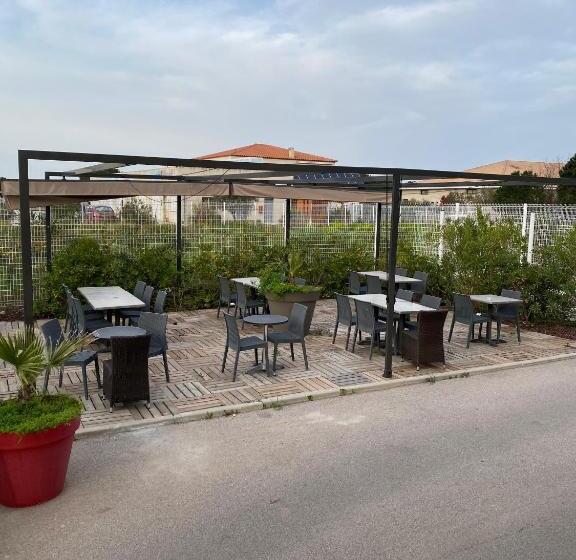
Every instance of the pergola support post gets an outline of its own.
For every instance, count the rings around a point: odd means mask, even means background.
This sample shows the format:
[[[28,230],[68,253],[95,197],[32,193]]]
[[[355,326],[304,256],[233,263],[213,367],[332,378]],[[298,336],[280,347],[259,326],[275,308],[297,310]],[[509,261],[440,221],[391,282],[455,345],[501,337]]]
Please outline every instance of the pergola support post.
[[[291,200],[286,198],[285,203],[284,228],[284,246],[288,246],[290,240],[291,220]]]
[[[395,328],[393,318],[394,314],[395,292],[395,276],[397,249],[399,230],[401,195],[401,175],[394,172],[393,177],[392,201],[389,242],[388,255],[388,275],[387,298],[387,306],[388,320],[386,326],[385,364],[383,377],[388,378],[392,378],[392,364],[394,348],[395,332]]]
[[[50,272],[52,269],[52,238],[51,215],[51,207],[46,205],[45,210],[45,241],[46,245],[45,250],[46,270]],[[49,180],[52,176],[48,173],[45,173],[45,179]]]
[[[176,268],[179,273],[182,269],[182,197],[177,195],[176,228]]]
[[[20,216],[20,237],[21,243],[23,303],[24,321],[26,326],[32,327],[34,323],[33,306],[33,288],[32,265],[32,249],[29,192],[29,159],[26,153],[20,150],[18,154],[19,182]]]
[[[378,202],[376,206],[375,226],[374,233],[374,238],[373,255],[375,266],[377,265],[377,262],[380,256],[381,234],[381,225],[382,207],[382,203]]]

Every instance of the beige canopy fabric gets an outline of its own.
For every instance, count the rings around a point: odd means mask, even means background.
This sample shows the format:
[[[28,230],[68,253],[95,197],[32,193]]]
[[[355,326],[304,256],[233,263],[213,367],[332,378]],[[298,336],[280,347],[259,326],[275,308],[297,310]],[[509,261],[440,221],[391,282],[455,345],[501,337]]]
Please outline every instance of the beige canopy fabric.
[[[50,206],[134,196],[208,196],[212,197],[233,196],[264,198],[293,199],[342,202],[388,202],[387,192],[377,191],[361,190],[342,185],[320,186],[281,186],[259,183],[204,183],[144,180],[93,180],[89,181],[67,180],[30,180],[30,207]],[[18,209],[20,205],[18,180],[2,180],[0,183],[1,191],[9,208]]]

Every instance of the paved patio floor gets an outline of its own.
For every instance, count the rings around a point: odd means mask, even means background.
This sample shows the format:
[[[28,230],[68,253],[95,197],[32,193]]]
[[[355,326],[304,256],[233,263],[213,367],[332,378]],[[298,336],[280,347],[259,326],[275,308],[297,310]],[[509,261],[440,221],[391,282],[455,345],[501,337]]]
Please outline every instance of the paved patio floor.
[[[291,362],[289,346],[280,346],[278,361],[283,367],[274,378],[267,376],[265,372],[247,373],[253,366],[253,352],[241,353],[236,382],[232,381],[233,359],[229,359],[224,374],[220,369],[226,336],[223,317],[217,319],[215,309],[169,314],[169,351],[170,383],[166,383],[161,357],[150,360],[150,376],[152,405],[149,410],[144,403],[117,407],[112,413],[97,386],[93,368],[89,370],[89,400],[83,398],[82,380],[79,368],[65,368],[64,384],[60,390],[57,386],[57,375],[52,376],[49,387],[51,392],[62,391],[78,396],[85,406],[81,430],[98,426],[115,426],[144,420],[221,407],[231,407],[246,403],[257,403],[270,398],[311,393],[366,383],[391,383],[383,378],[384,356],[375,351],[372,361],[368,359],[368,346],[357,346],[354,354],[345,350],[345,332],[338,336],[335,345],[331,343],[336,306],[334,299],[318,302],[307,345],[310,369],[306,372],[299,346],[295,346],[295,361]],[[522,332],[522,344],[517,344],[513,327],[503,326],[503,338],[509,341],[494,347],[481,343],[474,343],[466,349],[466,327],[456,325],[452,342],[447,343],[447,332],[451,319],[449,315],[446,324],[446,342],[447,362],[445,370],[441,364],[423,367],[419,371],[410,363],[395,357],[393,375],[397,378],[447,371],[457,372],[476,367],[525,362],[532,359],[576,352],[576,344],[571,341],[539,333],[526,331]],[[5,399],[17,392],[17,383],[9,368],[0,366],[0,399]],[[4,332],[16,329],[18,324],[2,323],[0,329]],[[244,334],[262,334],[259,330],[246,325]]]

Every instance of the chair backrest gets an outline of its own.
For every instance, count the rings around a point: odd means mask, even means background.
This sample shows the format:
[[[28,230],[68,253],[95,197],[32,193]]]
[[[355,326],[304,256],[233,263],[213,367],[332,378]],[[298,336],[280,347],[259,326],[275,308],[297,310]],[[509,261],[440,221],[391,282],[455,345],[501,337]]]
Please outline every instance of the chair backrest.
[[[237,303],[238,307],[243,310],[245,309],[247,304],[248,298],[245,285],[239,282],[236,283]]]
[[[65,291],[67,302],[67,313],[69,320],[69,330],[73,333],[77,331],[77,322],[76,309],[73,300],[74,297],[71,290],[65,285],[63,285]]]
[[[403,276],[406,277],[407,275],[407,268],[401,267],[396,267],[395,270],[395,275],[399,276]]]
[[[47,347],[52,350],[62,341],[64,337],[62,329],[60,323],[58,319],[52,319],[41,325],[40,329],[44,337]]]
[[[144,291],[143,295],[142,300],[145,304],[144,308],[142,308],[142,311],[150,311],[151,307],[151,302],[154,290],[154,287],[152,286],[147,285]]]
[[[497,306],[497,311],[498,315],[506,317],[512,319],[517,319],[519,315],[520,309],[520,305],[516,304],[503,304]],[[520,300],[522,299],[522,295],[520,291],[513,290],[507,289],[502,289],[500,296],[507,297]]]
[[[222,276],[218,276],[218,281],[220,292],[220,301],[226,303],[230,302],[231,296],[231,289],[230,282],[228,278]]]
[[[413,291],[417,294],[425,294],[427,286],[428,277],[428,273],[421,271],[415,271],[413,277],[422,281],[412,284]]]
[[[165,350],[167,347],[167,337],[166,333],[167,329],[167,322],[168,318],[167,314],[160,313],[142,312],[139,317],[138,322],[138,326],[143,329],[149,334],[151,335],[151,346],[159,346]]]
[[[139,299],[143,299],[144,291],[146,287],[146,283],[144,281],[138,280],[135,285],[133,292],[133,295]]]
[[[151,335],[147,334],[142,336],[130,337],[114,337],[110,338],[112,363],[112,401],[117,402],[144,399],[149,395],[148,362],[148,357]]]
[[[235,349],[239,348],[240,336],[237,323],[235,317],[232,315],[227,313],[223,313],[225,320],[227,332],[227,340],[226,342],[227,346]]]
[[[426,307],[429,307],[436,310],[440,309],[442,301],[442,299],[438,297],[426,294],[424,294],[420,300],[420,304]]]
[[[460,322],[469,323],[472,318],[474,314],[474,307],[469,295],[454,293],[453,296],[454,308],[454,312],[455,320]]]
[[[165,303],[167,295],[167,291],[165,290],[160,290],[157,294],[154,305],[153,312],[156,314],[163,314],[164,312]]]
[[[294,277],[294,283],[298,286],[302,286],[306,285],[306,279],[300,277],[296,277],[295,279]]]
[[[360,294],[361,290],[361,283],[360,276],[357,271],[352,271],[349,275],[349,294]]]
[[[362,301],[355,300],[357,319],[357,323],[359,331],[368,332],[372,332],[374,328],[376,319],[374,308],[371,303]]]
[[[291,311],[288,323],[287,330],[291,333],[299,336],[303,338],[306,334],[306,324],[307,306],[299,303],[294,303]]]
[[[350,325],[352,321],[352,311],[350,303],[350,299],[346,296],[338,293],[336,293],[337,311],[337,316],[338,322],[343,324]]]
[[[403,289],[398,289],[396,292],[396,299],[401,299],[407,301],[412,302],[414,294],[411,290]]]
[[[79,299],[71,295],[70,299],[73,310],[72,322],[72,326],[69,332],[74,336],[78,336],[86,332],[86,321],[84,311],[82,304]]]
[[[417,335],[420,341],[424,341],[428,343],[436,342],[439,346],[443,344],[444,332],[444,325],[447,314],[447,310],[436,310],[434,311],[421,311],[418,313],[417,324]]]
[[[367,293],[372,294],[382,294],[382,283],[380,279],[376,276],[368,275],[367,278]]]

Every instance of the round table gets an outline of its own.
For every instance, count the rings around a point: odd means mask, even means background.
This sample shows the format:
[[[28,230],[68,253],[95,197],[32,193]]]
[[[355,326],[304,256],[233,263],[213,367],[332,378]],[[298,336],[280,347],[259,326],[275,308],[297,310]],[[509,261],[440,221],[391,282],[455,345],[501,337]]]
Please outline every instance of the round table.
[[[114,326],[110,327],[107,327],[96,330],[92,334],[97,338],[103,340],[109,340],[113,337],[130,337],[141,336],[147,334],[146,330],[138,327],[128,326]]]
[[[248,315],[243,318],[244,322],[252,325],[264,327],[264,339],[267,343],[268,339],[268,331],[269,327],[275,325],[284,324],[288,322],[288,317],[282,315],[266,314],[262,314],[260,315]],[[266,366],[264,360],[262,360],[262,365],[261,369],[266,372]]]

